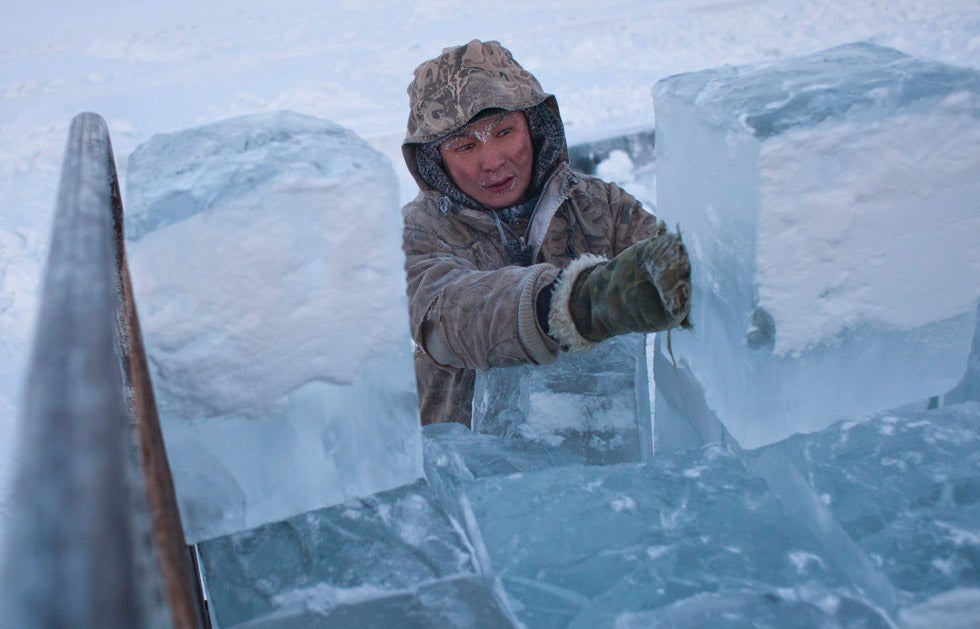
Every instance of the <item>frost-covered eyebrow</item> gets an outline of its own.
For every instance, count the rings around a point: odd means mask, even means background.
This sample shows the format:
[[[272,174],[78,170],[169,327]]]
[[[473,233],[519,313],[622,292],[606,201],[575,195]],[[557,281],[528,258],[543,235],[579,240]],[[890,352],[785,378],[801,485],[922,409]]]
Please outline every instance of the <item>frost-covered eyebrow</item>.
[[[448,137],[438,144],[438,149],[449,149],[456,142],[462,139],[474,138],[485,142],[486,134],[491,133],[510,116],[517,115],[522,112],[516,111],[507,111],[484,118],[472,123],[457,133]]]

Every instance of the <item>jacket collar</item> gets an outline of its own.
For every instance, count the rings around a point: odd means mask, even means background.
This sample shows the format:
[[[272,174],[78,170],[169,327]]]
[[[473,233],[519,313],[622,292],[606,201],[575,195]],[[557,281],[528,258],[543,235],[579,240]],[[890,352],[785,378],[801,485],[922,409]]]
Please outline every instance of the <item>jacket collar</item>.
[[[562,161],[546,181],[530,219],[526,236],[528,244],[532,247],[533,259],[535,259],[553,218],[558,209],[570,196],[571,192],[579,182],[579,177],[571,171],[567,163]],[[484,232],[496,232],[498,228],[492,210],[479,209],[461,204],[444,195],[439,195],[438,210],[442,215],[456,219]]]

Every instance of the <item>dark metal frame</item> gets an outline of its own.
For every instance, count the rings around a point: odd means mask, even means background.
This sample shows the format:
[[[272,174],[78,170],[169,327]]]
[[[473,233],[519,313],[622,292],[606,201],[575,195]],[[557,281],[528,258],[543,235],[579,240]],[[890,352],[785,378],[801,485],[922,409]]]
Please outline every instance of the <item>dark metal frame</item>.
[[[148,627],[155,626],[202,627],[207,621],[181,524],[146,360],[127,264],[123,238],[123,210],[107,124],[98,114],[81,113],[72,120],[63,167],[22,413],[17,469],[12,492],[4,558],[0,625],[14,627]]]

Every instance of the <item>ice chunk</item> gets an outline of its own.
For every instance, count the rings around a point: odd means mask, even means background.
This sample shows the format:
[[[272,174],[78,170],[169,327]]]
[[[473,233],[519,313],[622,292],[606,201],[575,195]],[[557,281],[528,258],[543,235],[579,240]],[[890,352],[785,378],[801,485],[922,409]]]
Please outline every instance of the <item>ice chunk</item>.
[[[648,366],[647,338],[643,335],[625,335],[611,339],[584,353],[562,355],[555,363],[545,366],[530,365],[477,371],[473,407],[473,430],[481,433],[518,438],[542,444],[562,447],[582,456],[589,462],[597,464],[649,460],[653,449],[653,429],[651,407],[652,389]]]
[[[936,409],[883,412],[861,419],[845,421],[815,434],[795,436],[768,448],[795,462],[848,534],[878,563],[891,582],[917,602],[959,587],[980,588],[980,439],[980,403],[970,402]]]
[[[668,627],[675,629],[766,627],[857,627],[886,629],[895,626],[867,604],[853,598],[830,595],[812,602],[801,598],[791,591],[754,590],[746,588],[698,594],[658,609],[638,612],[627,612],[613,617],[616,629],[643,629],[651,627]]]
[[[394,627],[409,629],[429,629],[433,627],[464,627],[478,629],[498,629],[516,626],[501,609],[480,577],[464,576],[423,583],[417,590],[400,592],[377,598],[375,592],[335,592],[323,587],[291,593],[283,598],[297,600],[295,604],[235,626],[235,629],[319,629],[325,627]]]
[[[790,609],[832,622],[845,602],[884,627],[884,619],[871,609],[815,538],[789,515],[764,481],[752,475],[733,452],[716,444],[653,458],[652,463],[597,466],[578,465],[476,479],[465,486],[493,563],[519,619],[528,627],[613,626],[616,619],[653,612],[665,621],[675,618],[669,607],[688,601],[685,617],[696,620],[697,601],[719,592],[719,614],[729,605],[751,615],[769,609],[778,618],[789,619]]]
[[[902,628],[907,629],[930,629],[941,626],[947,629],[973,629],[976,625],[976,620],[980,615],[980,589],[974,588],[962,588],[938,595],[930,600],[903,610],[900,618]]]
[[[679,223],[694,259],[693,334],[675,334],[672,351],[703,387],[706,405],[743,447],[756,447],[798,432],[818,430],[837,420],[948,392],[964,374],[980,288],[980,122],[980,72],[921,60],[872,44],[852,44],[806,56],[741,67],[726,67],[670,77],[655,85],[658,213],[668,221]]]
[[[397,185],[390,163],[352,133],[329,122],[286,112],[245,117],[154,138],[138,148],[129,160],[126,195],[129,259],[167,446],[186,534],[191,542],[255,526],[415,481],[422,476],[421,443],[407,318]]]
[[[423,426],[423,438],[427,470],[430,462],[441,465],[440,459],[446,457],[456,458],[465,471],[459,473],[469,479],[490,476],[527,472],[554,467],[585,463],[584,457],[564,448],[526,439],[501,437],[474,432],[457,423],[442,423]],[[427,478],[432,482],[431,475],[427,473]]]
[[[759,451],[743,454],[743,460],[750,471],[766,481],[769,488],[780,501],[783,507],[799,526],[810,533],[820,542],[825,559],[833,563],[851,585],[871,604],[891,617],[899,603],[899,596],[891,582],[879,569],[875,561],[846,533],[827,506],[821,496],[817,494],[802,473],[794,466],[792,461],[777,450],[763,448]]]
[[[423,480],[389,491],[201,543],[200,550],[212,614],[220,627],[230,627],[244,622],[250,627],[344,626],[387,625],[381,619],[401,619],[397,626],[507,626],[507,617],[488,580],[478,575],[470,547]]]
[[[564,448],[522,439],[478,434],[458,423],[431,424],[423,428],[424,464],[426,476],[431,488],[447,511],[464,529],[484,574],[493,574],[492,564],[479,526],[475,519],[465,488],[469,481],[486,476],[513,474],[585,462],[582,457]]]
[[[949,392],[942,397],[946,404],[954,404],[966,401],[973,401],[980,402],[980,303],[978,303],[977,315],[973,341],[966,371],[961,381]]]

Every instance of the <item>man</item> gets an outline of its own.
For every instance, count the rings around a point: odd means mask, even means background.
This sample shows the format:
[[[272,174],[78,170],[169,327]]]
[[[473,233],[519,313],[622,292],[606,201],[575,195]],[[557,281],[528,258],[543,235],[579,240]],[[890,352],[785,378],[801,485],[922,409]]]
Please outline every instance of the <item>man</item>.
[[[420,65],[408,90],[410,106],[407,135],[402,146],[407,165],[420,187],[419,195],[402,209],[411,330],[416,344],[415,362],[422,423],[456,421],[470,426],[475,370],[526,364],[550,364],[562,350],[583,350],[614,335],[690,326],[690,265],[679,235],[672,234],[634,198],[613,184],[569,171],[567,146],[557,102],[498,42],[471,41]]]

